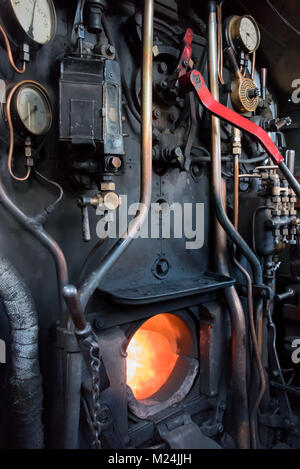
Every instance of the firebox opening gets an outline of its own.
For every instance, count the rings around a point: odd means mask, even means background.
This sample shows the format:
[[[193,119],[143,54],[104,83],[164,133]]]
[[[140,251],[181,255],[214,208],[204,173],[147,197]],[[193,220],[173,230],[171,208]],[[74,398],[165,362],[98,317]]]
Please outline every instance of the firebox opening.
[[[193,337],[191,332],[185,321],[176,315],[167,313],[157,315],[144,322],[140,328],[136,330],[129,343],[127,349],[127,384],[131,390],[136,401],[147,405],[167,400],[170,396],[174,395],[182,385],[188,375],[191,376],[190,369],[192,364],[195,371],[195,360],[192,358],[193,354]],[[187,392],[189,392],[190,386],[188,386]]]

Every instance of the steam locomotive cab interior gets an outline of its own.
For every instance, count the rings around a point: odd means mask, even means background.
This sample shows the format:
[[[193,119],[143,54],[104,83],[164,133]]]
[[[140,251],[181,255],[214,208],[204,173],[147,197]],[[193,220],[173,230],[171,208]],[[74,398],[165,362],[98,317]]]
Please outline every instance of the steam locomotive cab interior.
[[[0,231],[0,448],[129,449],[300,449],[300,219],[299,58],[300,3],[295,0],[237,1],[151,0],[2,0],[0,7]]]

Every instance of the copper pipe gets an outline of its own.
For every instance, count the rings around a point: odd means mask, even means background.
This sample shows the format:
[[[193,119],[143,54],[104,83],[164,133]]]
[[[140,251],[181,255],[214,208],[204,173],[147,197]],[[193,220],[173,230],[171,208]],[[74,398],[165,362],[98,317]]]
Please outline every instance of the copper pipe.
[[[223,70],[223,38],[222,17],[222,4],[218,4],[217,7],[217,11],[218,31],[218,74],[219,80],[222,85],[224,85]]]
[[[233,130],[233,152],[234,174],[234,226],[237,231],[238,229],[239,207],[239,158],[241,155],[241,131],[235,127]]]
[[[252,68],[251,77],[254,82],[255,77],[255,73],[256,61],[256,51],[257,50],[253,51],[252,58]]]
[[[247,284],[247,298],[249,318],[250,329],[254,352],[255,357],[260,377],[261,384],[260,391],[250,415],[250,420],[252,443],[252,448],[257,448],[256,418],[258,409],[266,388],[266,382],[261,357],[261,348],[258,342],[255,325],[253,301],[253,295],[252,280],[246,269],[239,263],[234,256],[234,263],[244,276]],[[234,129],[234,134],[233,151],[235,152],[234,157],[234,226],[236,230],[238,230],[239,208],[239,155],[241,147],[241,133],[239,129]]]
[[[249,178],[262,178],[261,174],[254,174],[242,173],[238,175],[239,180],[240,179]]]
[[[236,230],[238,230],[239,210],[239,159],[238,155],[234,155],[234,226]]]
[[[264,371],[261,358],[261,347],[258,342],[256,331],[254,315],[253,296],[252,280],[247,270],[239,263],[234,256],[234,263],[244,276],[247,284],[247,298],[249,318],[250,330],[253,345],[254,353],[259,373],[261,385],[259,394],[251,411],[250,420],[252,443],[252,448],[257,448],[257,442],[256,419],[258,409],[266,389],[266,383]],[[238,230],[239,208],[239,158],[241,151],[241,133],[239,129],[234,128],[233,134],[234,136],[233,141],[234,163],[234,226],[236,230]]]
[[[82,309],[81,314],[84,315],[84,311],[90,298],[97,288],[104,276],[111,268],[127,248],[130,244],[144,223],[147,217],[151,202],[152,190],[152,85],[153,53],[152,54],[153,42],[153,28],[154,6],[154,0],[144,0],[143,27],[143,50],[142,93],[142,141],[141,164],[141,191],[139,208],[135,217],[124,234],[113,247],[105,256],[101,263],[82,285],[79,292]],[[82,330],[83,318],[78,322],[78,301],[76,314],[77,322],[75,326]],[[70,312],[72,317],[72,306]]]
[[[238,294],[233,286],[228,288],[224,291],[230,315],[232,334],[232,384],[233,400],[235,407],[236,435],[237,446],[244,449],[249,448],[249,424],[248,403],[246,373],[246,328],[244,312]],[[221,195],[222,180],[221,173],[221,141],[220,120],[212,115],[211,122],[212,127],[211,131],[212,153],[211,151],[212,162],[212,183],[213,195],[216,207],[222,211],[222,215],[226,218],[223,202]],[[218,60],[216,2],[210,0],[209,5],[209,56],[210,90],[215,100],[219,100],[218,67]],[[226,245],[226,234],[219,224],[216,220],[216,262],[219,272],[228,275],[228,267],[225,255]]]
[[[13,97],[15,93],[19,88],[25,84],[34,84],[40,86],[39,84],[30,80],[23,80],[17,84],[11,89],[7,98],[6,107],[6,115],[8,123],[10,136],[10,141],[8,157],[8,170],[11,176],[16,180],[21,182],[26,181],[30,177],[31,171],[30,167],[27,168],[27,171],[24,177],[18,177],[13,173],[12,166],[12,162],[14,147],[14,129],[11,114],[11,102]]]
[[[253,300],[253,296],[252,281],[250,276],[247,270],[234,258],[234,261],[239,270],[241,271],[245,278],[247,283],[247,299],[249,315],[250,330],[254,352],[255,358],[257,365],[259,373],[261,385],[259,394],[252,409],[250,417],[251,429],[252,445],[253,449],[257,449],[257,441],[256,420],[257,412],[262,399],[266,389],[266,381],[261,356],[261,346],[258,340],[256,332],[254,313]]]
[[[26,70],[26,64],[24,60],[22,69],[20,69],[16,66],[13,58],[10,44],[7,36],[2,26],[0,24],[0,31],[4,39],[5,44],[7,51],[8,58],[11,65],[15,72],[19,74],[24,74]]]

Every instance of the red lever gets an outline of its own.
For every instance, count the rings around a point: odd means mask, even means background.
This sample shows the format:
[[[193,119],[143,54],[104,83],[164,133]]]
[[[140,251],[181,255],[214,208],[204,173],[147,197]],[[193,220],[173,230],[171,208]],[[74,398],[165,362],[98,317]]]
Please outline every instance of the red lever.
[[[180,59],[177,69],[177,76],[179,77],[183,76],[186,72],[188,68],[192,55],[192,49],[191,45],[193,40],[193,36],[194,34],[192,29],[188,28],[185,34],[183,41],[184,46]]]
[[[198,97],[202,105],[211,113],[217,117],[227,122],[237,128],[250,134],[258,141],[268,154],[273,161],[278,165],[285,160],[274,143],[267,133],[259,126],[230,109],[226,107],[214,99],[209,91],[201,74],[199,71],[194,70],[186,74],[179,77],[179,83],[180,87],[188,91],[195,90]]]

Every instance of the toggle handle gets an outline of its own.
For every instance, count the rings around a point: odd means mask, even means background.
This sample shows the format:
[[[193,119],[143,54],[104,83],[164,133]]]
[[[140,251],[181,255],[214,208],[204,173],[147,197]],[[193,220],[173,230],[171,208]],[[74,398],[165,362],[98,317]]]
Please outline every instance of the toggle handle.
[[[82,234],[83,240],[84,242],[88,242],[91,240],[90,227],[89,215],[88,208],[88,204],[84,197],[81,197],[78,201],[78,205],[81,210],[82,228]]]

